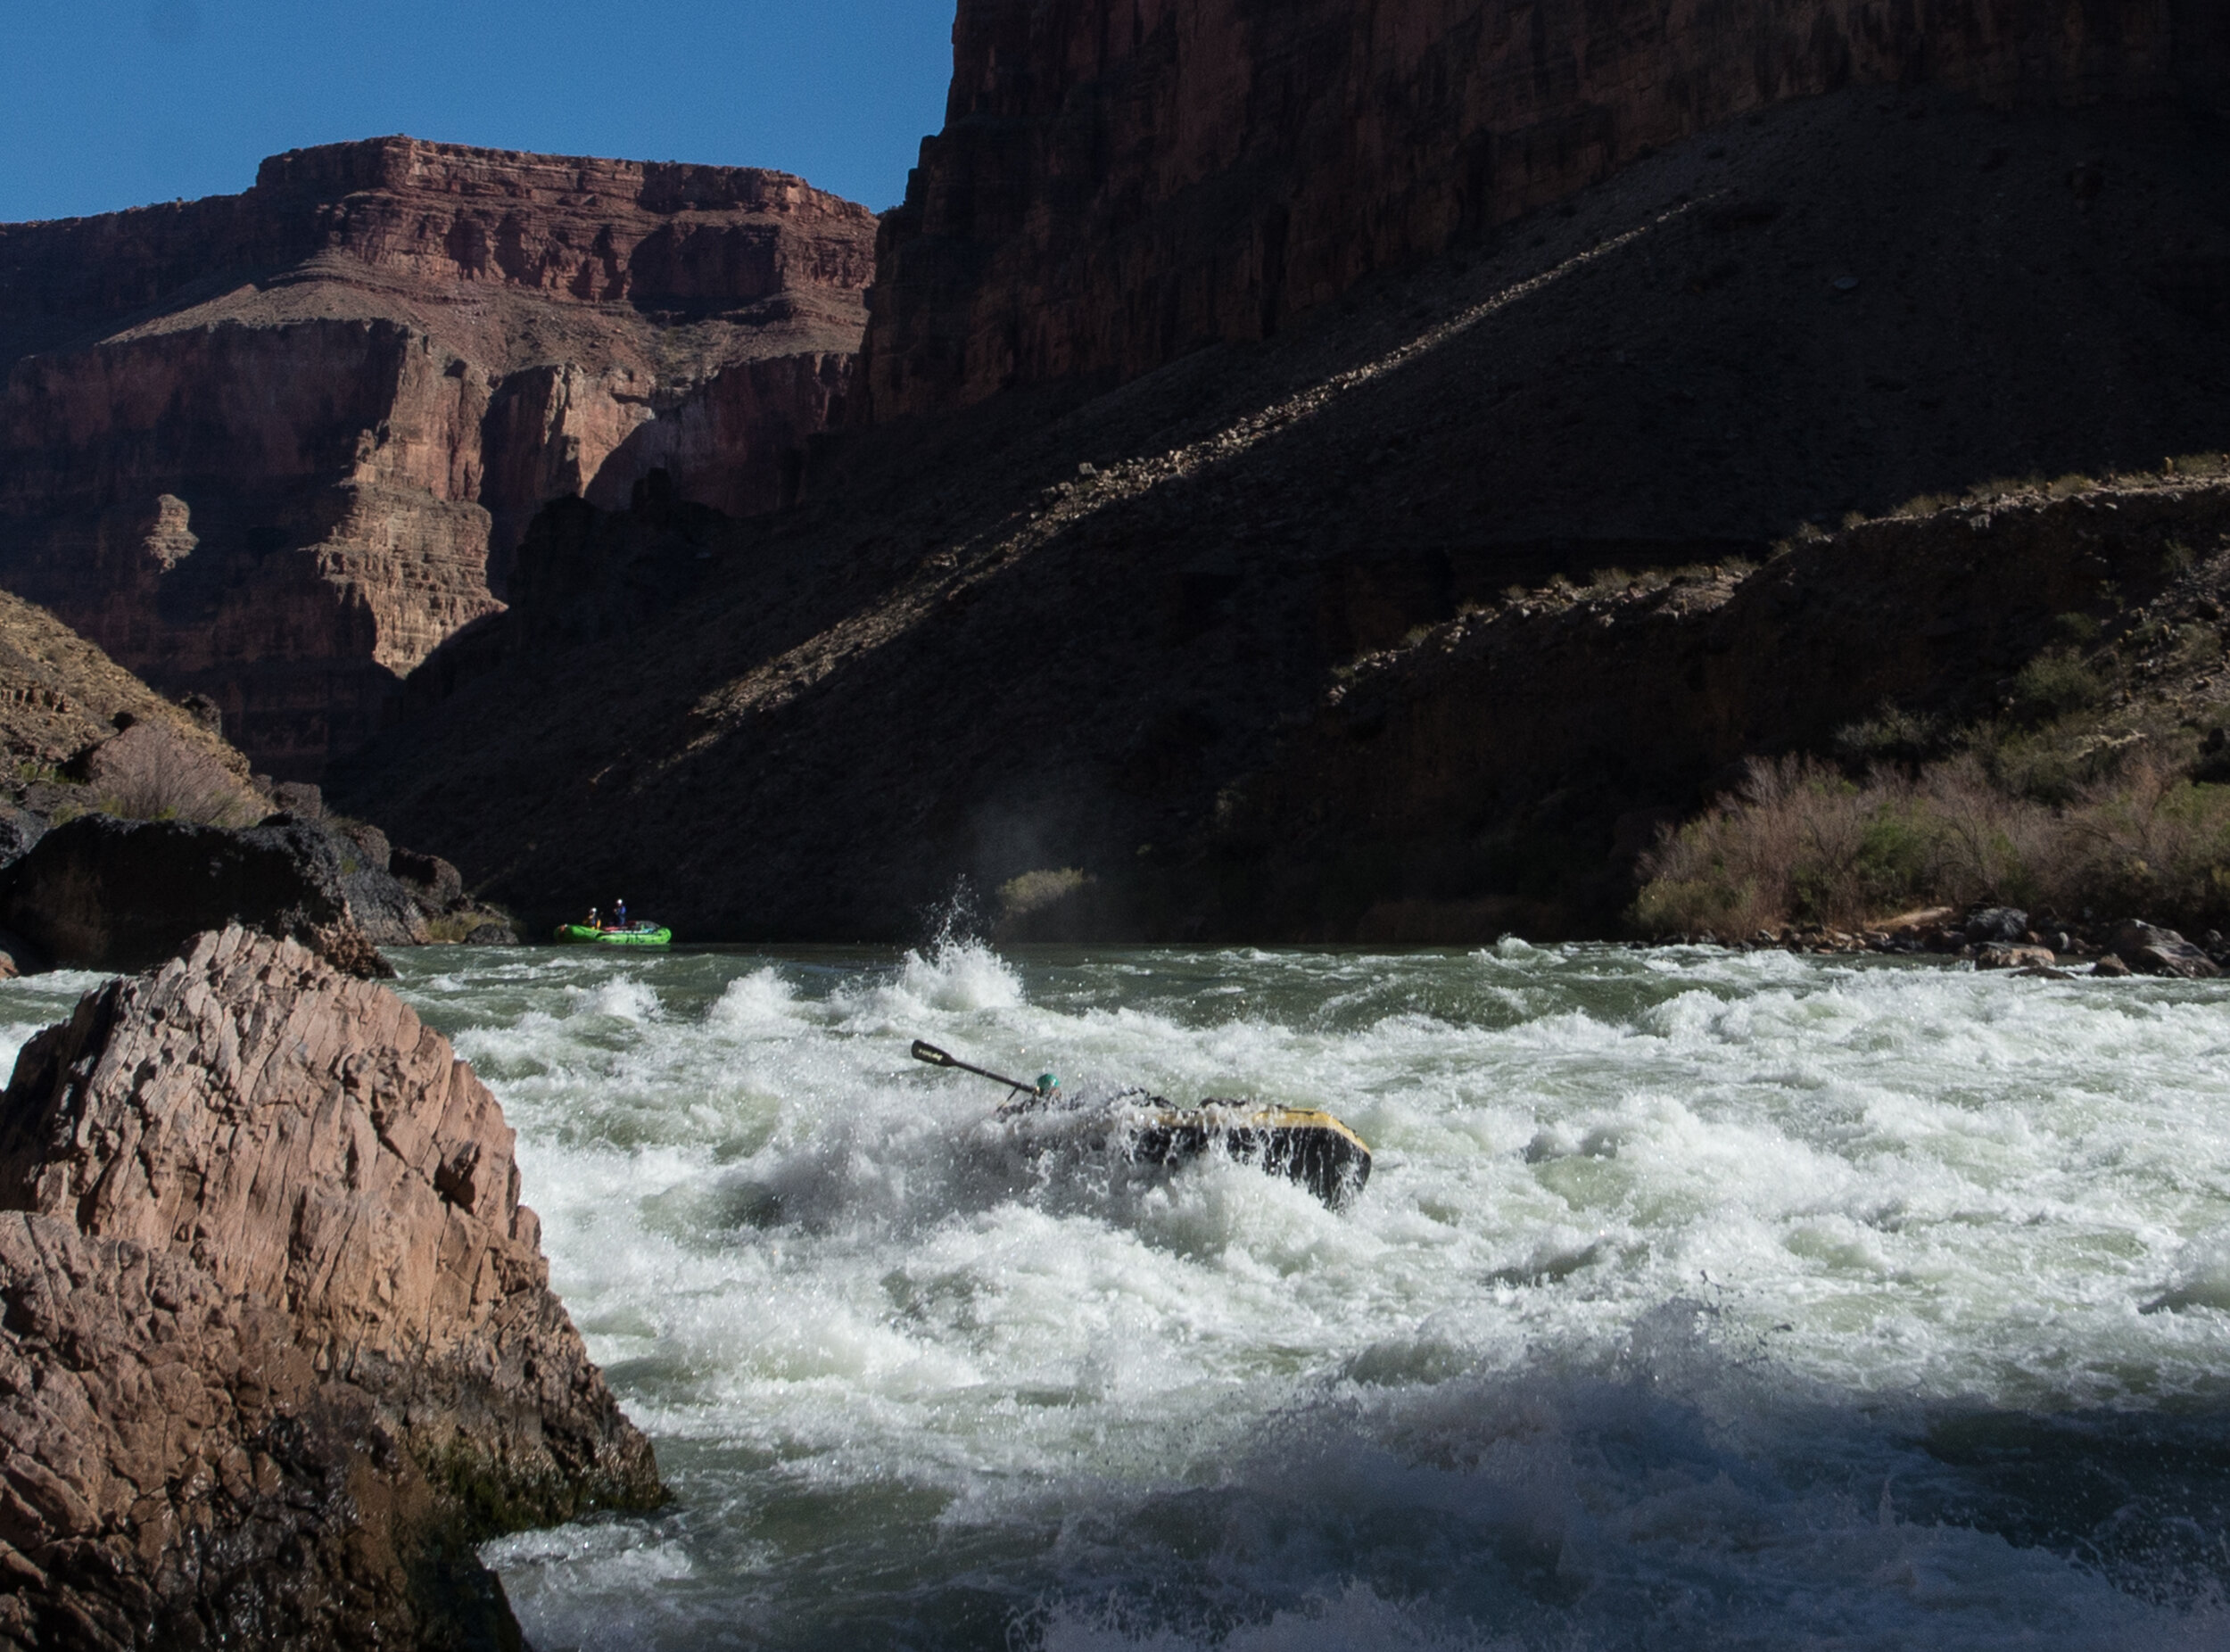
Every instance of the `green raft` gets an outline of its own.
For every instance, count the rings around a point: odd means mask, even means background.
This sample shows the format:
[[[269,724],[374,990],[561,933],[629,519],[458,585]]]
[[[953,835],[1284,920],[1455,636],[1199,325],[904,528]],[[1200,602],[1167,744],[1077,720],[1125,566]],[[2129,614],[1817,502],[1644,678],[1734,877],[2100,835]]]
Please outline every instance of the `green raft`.
[[[668,928],[643,923],[619,929],[596,927],[567,922],[558,927],[555,938],[559,944],[585,944],[622,946],[664,946],[670,944],[673,935]]]

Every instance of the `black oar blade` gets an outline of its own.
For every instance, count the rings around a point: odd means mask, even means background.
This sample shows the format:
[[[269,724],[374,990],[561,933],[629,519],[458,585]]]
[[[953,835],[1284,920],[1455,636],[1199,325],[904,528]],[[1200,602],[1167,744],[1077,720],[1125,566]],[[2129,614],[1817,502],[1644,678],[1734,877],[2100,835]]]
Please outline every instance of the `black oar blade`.
[[[937,1067],[955,1068],[961,1065],[953,1055],[922,1040],[917,1039],[912,1045],[911,1054],[913,1059]]]

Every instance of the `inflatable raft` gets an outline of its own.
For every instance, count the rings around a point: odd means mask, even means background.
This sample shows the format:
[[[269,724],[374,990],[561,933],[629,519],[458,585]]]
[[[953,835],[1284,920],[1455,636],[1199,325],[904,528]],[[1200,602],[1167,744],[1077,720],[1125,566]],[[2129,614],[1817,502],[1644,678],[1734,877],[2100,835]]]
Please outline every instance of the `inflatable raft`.
[[[1119,1149],[1135,1162],[1170,1167],[1216,1152],[1301,1184],[1334,1210],[1342,1207],[1367,1184],[1373,1154],[1360,1136],[1334,1115],[1317,1111],[1211,1098],[1188,1109],[1138,1089],[1117,1094],[1104,1114],[1119,1132]],[[1063,1099],[1056,1076],[1047,1072],[1033,1084],[968,1063],[919,1038],[912,1045],[911,1058],[932,1066],[964,1071],[1006,1085],[1014,1094],[998,1111],[1004,1118],[1073,1111],[1080,1104]]]
[[[1186,1109],[1154,1097],[1137,1109],[1128,1134],[1128,1152],[1136,1161],[1172,1166],[1211,1153],[1220,1153],[1306,1186],[1328,1206],[1339,1210],[1366,1186],[1372,1169],[1372,1153],[1363,1139],[1336,1117],[1323,1111],[1213,1099]]]
[[[624,946],[664,946],[670,944],[672,938],[670,929],[644,923],[619,929],[568,923],[558,926],[555,938],[559,944],[588,944]]]

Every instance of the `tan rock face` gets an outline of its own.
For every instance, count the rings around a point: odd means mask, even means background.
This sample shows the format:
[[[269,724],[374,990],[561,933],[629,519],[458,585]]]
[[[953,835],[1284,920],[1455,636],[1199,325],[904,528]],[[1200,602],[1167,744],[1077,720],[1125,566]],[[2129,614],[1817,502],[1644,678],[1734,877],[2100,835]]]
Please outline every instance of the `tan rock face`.
[[[0,1598],[0,1644],[334,1646],[432,1642],[440,1628],[468,1644],[500,1645],[501,1593],[469,1557],[490,1529],[562,1519],[595,1506],[644,1506],[660,1495],[648,1444],[624,1419],[554,1295],[499,1105],[443,1041],[387,991],[334,975],[294,944],[232,931],[202,937],[179,961],[88,995],[72,1020],[27,1045],[0,1114],[0,1279],[8,1315],[0,1337],[0,1565],[15,1594]]]
[[[0,576],[166,690],[209,692],[258,767],[309,779],[391,715],[398,682],[453,632],[500,607],[511,550],[539,506],[569,493],[618,505],[651,469],[667,469],[681,496],[740,516],[775,508],[793,487],[799,450],[840,409],[872,262],[873,216],[780,173],[528,156],[388,138],[276,156],[246,194],[59,223],[0,227]]]
[[[955,29],[955,70],[945,132],[926,143],[904,204],[887,217],[855,417],[874,421],[978,401],[1004,388],[1080,375],[1129,378],[1205,343],[1260,337],[1375,270],[1432,252],[1567,194],[1657,147],[1751,109],[1852,84],[1931,82],[2006,102],[2077,101],[2106,95],[2230,97],[2230,22],[2203,0],[1924,0],[1895,8],[1861,0],[1722,4],[1705,0],[1305,0],[1275,6],[1235,0],[1099,0],[1055,7],[962,0]]]

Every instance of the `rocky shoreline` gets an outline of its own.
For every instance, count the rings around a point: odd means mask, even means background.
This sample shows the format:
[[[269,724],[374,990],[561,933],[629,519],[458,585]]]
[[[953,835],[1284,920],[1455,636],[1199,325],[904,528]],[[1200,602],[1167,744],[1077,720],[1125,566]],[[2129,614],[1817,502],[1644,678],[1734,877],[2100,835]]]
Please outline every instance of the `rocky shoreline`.
[[[2094,977],[2125,977],[2140,974],[2193,979],[2213,979],[2230,969],[2230,938],[2210,929],[2195,944],[2176,930],[2134,919],[2113,924],[2062,921],[2048,911],[2032,914],[2017,908],[1987,905],[1964,913],[1947,906],[1904,913],[1877,927],[1849,930],[1824,925],[1785,925],[1742,938],[1720,936],[1710,930],[1664,935],[1639,946],[1704,945],[1747,951],[1777,951],[1821,955],[1877,954],[1971,962],[1977,969],[2069,978],[2063,966],[2084,962]]]

